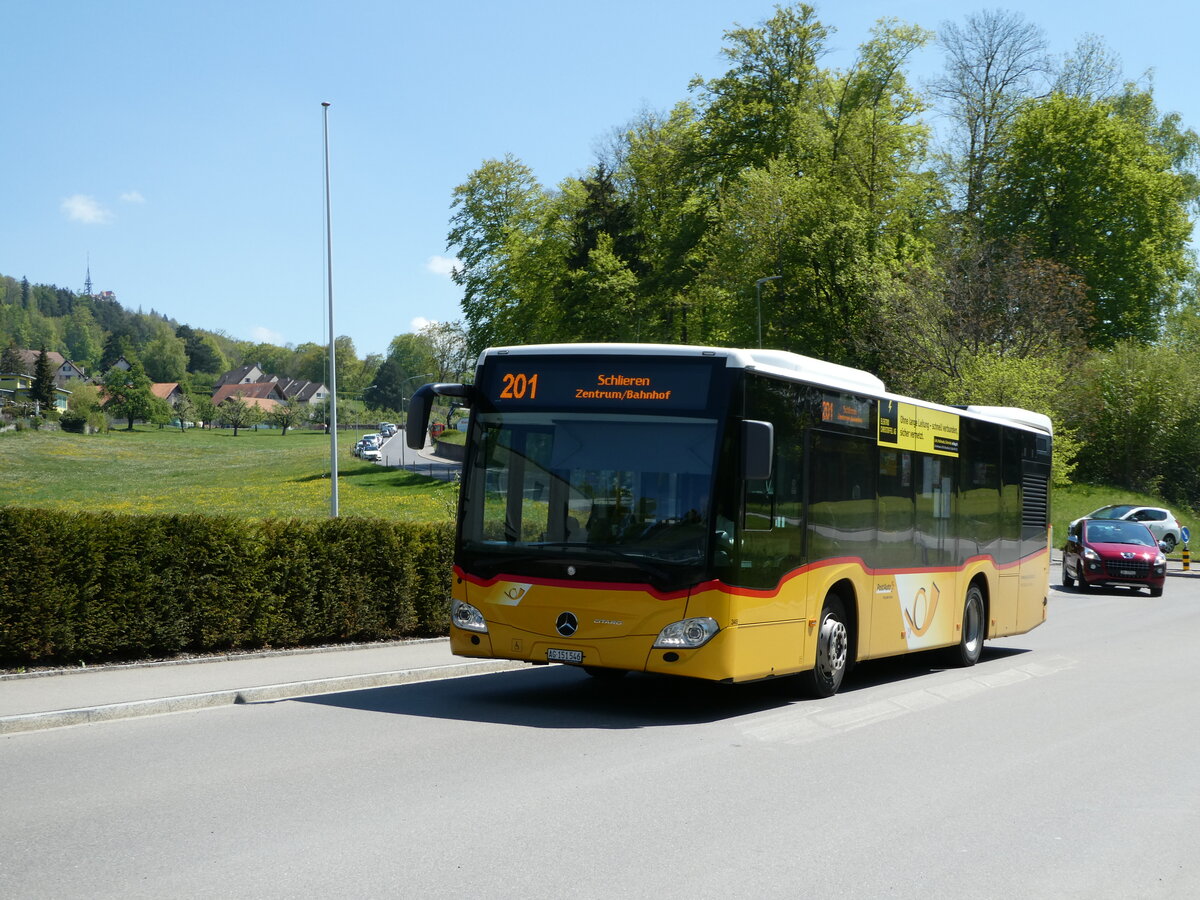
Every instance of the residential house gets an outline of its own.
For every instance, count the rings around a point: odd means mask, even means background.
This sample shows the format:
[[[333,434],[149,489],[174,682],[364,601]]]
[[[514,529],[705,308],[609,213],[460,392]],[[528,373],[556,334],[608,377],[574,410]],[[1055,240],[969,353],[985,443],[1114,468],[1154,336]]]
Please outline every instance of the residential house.
[[[285,378],[278,381],[280,388],[288,399],[297,402],[302,402],[311,406],[320,406],[329,396],[328,388],[322,383]]]
[[[30,403],[34,376],[21,373],[0,373],[0,405],[7,405],[13,403]],[[59,412],[65,412],[68,407],[68,401],[72,392],[64,388],[56,386],[54,406]]]
[[[151,383],[151,390],[152,394],[160,399],[164,400],[173,407],[178,399],[185,395],[179,383]]]
[[[267,381],[273,381],[278,380],[273,376],[266,376],[259,365],[247,365],[227,372],[219,376],[214,383],[214,389],[228,385],[251,384]],[[214,403],[217,402],[214,397]]]
[[[86,375],[82,369],[56,351],[47,351],[47,357],[53,370],[56,386],[60,388],[67,388],[72,382],[79,383],[86,381]],[[35,373],[40,350],[18,350],[19,355],[22,359],[24,371],[28,373]]]
[[[258,407],[268,414],[279,404],[287,399],[280,390],[277,382],[266,382],[239,384],[226,384],[217,388],[213,395],[212,400],[214,406],[219,406],[234,396],[239,396],[248,403]]]

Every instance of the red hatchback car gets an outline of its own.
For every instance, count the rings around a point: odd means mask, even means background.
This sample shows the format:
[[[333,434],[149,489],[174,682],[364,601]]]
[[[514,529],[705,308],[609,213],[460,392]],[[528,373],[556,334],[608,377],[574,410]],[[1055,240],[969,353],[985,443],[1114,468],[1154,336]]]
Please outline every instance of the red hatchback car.
[[[1063,552],[1062,583],[1068,587],[1078,584],[1082,590],[1094,586],[1115,585],[1135,588],[1146,587],[1154,598],[1162,595],[1166,569],[1166,556],[1146,525],[1134,521],[1084,518],[1071,524]]]

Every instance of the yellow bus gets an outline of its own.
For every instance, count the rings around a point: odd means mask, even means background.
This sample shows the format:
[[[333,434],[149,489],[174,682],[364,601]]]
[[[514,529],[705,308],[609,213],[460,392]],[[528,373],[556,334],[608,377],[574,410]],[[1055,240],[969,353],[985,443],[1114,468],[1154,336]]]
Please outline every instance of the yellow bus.
[[[479,356],[473,384],[426,384],[413,395],[405,434],[410,447],[422,447],[434,399],[447,396],[470,409],[456,531],[450,641],[456,655],[578,665],[598,678],[639,670],[735,683],[795,674],[806,694],[829,697],[857,661],[937,648],[956,665],[974,665],[986,639],[1024,633],[1046,620],[1052,423],[1045,415],[1015,408],[942,406],[892,394],[870,373],[782,351],[630,344],[567,344],[490,348]]]

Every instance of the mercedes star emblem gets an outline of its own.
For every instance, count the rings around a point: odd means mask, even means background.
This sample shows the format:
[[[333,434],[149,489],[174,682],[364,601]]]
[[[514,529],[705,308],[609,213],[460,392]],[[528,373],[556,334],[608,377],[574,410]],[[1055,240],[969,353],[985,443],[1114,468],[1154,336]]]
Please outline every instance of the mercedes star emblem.
[[[556,619],[556,629],[561,636],[570,637],[577,631],[578,625],[577,617],[572,612],[564,612]]]

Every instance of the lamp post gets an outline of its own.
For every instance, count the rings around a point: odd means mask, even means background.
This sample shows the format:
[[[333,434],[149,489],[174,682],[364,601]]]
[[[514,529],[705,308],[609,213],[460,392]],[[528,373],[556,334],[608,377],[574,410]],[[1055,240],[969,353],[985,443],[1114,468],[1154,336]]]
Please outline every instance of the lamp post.
[[[337,389],[333,292],[329,160],[328,119],[328,110],[330,103],[322,101],[324,125],[324,181],[327,291],[328,300],[329,350],[330,389],[330,407],[329,424],[331,439],[330,460],[331,476],[330,516],[336,518],[339,514],[338,487]]]
[[[776,280],[783,276],[778,275],[760,278],[755,281],[757,314],[758,348],[762,349],[762,327],[761,304],[761,285],[765,282]]]

